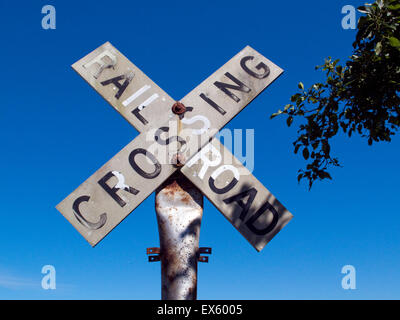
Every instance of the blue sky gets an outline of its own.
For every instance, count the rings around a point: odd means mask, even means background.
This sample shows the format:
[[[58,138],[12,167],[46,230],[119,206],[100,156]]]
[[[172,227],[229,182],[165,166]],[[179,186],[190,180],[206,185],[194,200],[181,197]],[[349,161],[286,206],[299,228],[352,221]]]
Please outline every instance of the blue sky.
[[[0,161],[2,170],[0,222],[0,299],[160,299],[160,264],[147,262],[145,247],[159,246],[153,194],[93,249],[54,207],[138,134],[128,123],[73,71],[70,65],[108,40],[176,100],[180,99],[244,47],[251,46],[285,70],[283,75],[234,119],[226,127],[255,129],[255,175],[293,214],[295,218],[258,254],[217,210],[206,200],[199,244],[214,248],[208,264],[199,264],[198,299],[400,299],[400,210],[398,205],[400,138],[371,147],[357,136],[349,140],[341,136],[334,140],[333,151],[345,167],[331,171],[334,181],[319,183],[309,192],[305,184],[297,184],[296,172],[305,162],[293,153],[292,143],[297,135],[295,127],[287,128],[284,119],[269,120],[269,115],[287,103],[301,81],[308,86],[322,77],[314,69],[327,55],[343,59],[350,55],[355,31],[341,28],[341,8],[347,4],[358,6],[362,1],[114,1],[34,1],[18,2],[5,0],[0,3],[1,70],[0,138],[3,152]],[[57,11],[56,30],[41,29],[41,7],[47,4],[53,4]],[[57,270],[57,290],[41,289],[42,266],[52,264]],[[349,263],[356,268],[357,290],[343,290],[341,268]]]

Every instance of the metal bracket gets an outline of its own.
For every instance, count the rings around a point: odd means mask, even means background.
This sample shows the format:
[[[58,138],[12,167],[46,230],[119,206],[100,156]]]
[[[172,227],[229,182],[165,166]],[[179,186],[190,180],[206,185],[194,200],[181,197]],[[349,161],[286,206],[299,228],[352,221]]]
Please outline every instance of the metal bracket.
[[[156,247],[150,247],[152,248],[148,248],[147,247],[146,252],[147,255],[152,254],[160,254],[160,248]]]
[[[160,261],[160,248],[156,247],[146,248],[146,254],[150,256],[148,256],[148,261],[151,262],[155,262]]]
[[[212,248],[210,247],[200,247],[199,249],[199,253],[202,254],[211,254],[212,252]]]
[[[146,248],[146,253],[148,256],[148,261],[151,262],[156,262],[161,260],[160,253],[161,255],[160,248],[156,247]],[[200,247],[199,250],[198,262],[202,262],[207,263],[209,262],[209,260],[208,256],[202,256],[199,254],[211,254],[212,252],[212,248],[208,247]]]
[[[207,256],[199,256],[198,259],[199,262],[209,263],[207,262],[209,261]]]
[[[208,256],[200,256],[200,254],[211,254],[212,252],[212,248],[210,247],[201,247],[199,248],[199,252],[198,261],[201,262],[208,263],[209,259]]]
[[[160,261],[160,255],[151,255],[153,256],[148,256],[148,262],[156,262]]]

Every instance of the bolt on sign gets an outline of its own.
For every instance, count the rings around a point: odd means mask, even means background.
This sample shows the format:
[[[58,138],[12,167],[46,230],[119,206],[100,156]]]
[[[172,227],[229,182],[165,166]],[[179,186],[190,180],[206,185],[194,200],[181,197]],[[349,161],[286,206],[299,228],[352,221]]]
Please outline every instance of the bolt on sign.
[[[93,247],[101,240],[171,175],[179,169],[211,201],[256,250],[260,251],[292,218],[291,213],[213,136],[277,78],[284,71],[250,47],[246,47],[183,98],[180,114],[172,113],[172,107],[175,101],[115,48],[107,42],[71,66],[132,125],[141,133],[58,205],[58,209]],[[177,154],[179,158],[182,166],[176,165]]]

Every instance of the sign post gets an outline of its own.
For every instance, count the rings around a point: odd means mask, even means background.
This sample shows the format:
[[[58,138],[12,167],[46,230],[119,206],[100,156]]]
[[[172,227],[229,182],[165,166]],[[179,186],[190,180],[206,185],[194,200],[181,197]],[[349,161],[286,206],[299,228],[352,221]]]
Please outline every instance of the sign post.
[[[195,300],[197,296],[197,263],[200,258],[200,250],[199,245],[200,229],[203,211],[203,194],[182,174],[178,171],[162,185],[156,192],[156,201],[155,203],[159,233],[160,243],[161,277],[161,296],[163,300]]]
[[[197,261],[208,261],[208,257],[201,257],[199,253],[211,253],[211,248],[199,248],[199,234],[202,214],[203,194],[209,199],[258,252],[292,219],[291,213],[213,136],[281,74],[284,71],[253,49],[247,46],[186,96],[178,104],[115,48],[107,42],[74,64],[73,68],[129,122],[139,131],[139,135],[56,207],[64,215],[93,247],[100,241],[144,200],[156,190],[156,208],[160,237],[160,248],[148,248],[149,261],[162,261],[162,299],[196,299]]]

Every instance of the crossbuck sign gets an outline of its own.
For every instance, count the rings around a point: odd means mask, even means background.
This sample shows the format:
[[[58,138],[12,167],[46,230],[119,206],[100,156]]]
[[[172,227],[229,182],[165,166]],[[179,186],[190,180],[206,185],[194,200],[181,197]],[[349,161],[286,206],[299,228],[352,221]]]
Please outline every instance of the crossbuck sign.
[[[93,247],[101,240],[172,174],[179,170],[209,199],[258,252],[289,222],[293,215],[213,136],[284,71],[250,47],[246,47],[181,100],[185,112],[178,115],[170,110],[175,101],[108,42],[73,64],[73,68],[129,122],[141,133],[58,205],[58,209]],[[177,154],[180,161],[183,166],[177,165]]]

